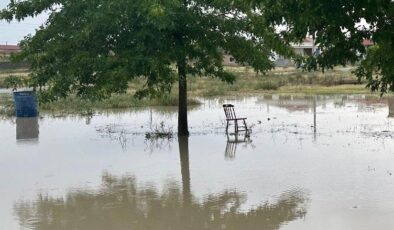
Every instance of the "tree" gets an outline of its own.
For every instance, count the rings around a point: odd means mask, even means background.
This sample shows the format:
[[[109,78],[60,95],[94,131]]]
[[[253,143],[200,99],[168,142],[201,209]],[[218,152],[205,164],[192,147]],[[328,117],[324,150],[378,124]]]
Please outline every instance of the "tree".
[[[108,97],[115,93],[124,93],[130,80],[142,76],[146,78],[146,86],[135,94],[140,97],[148,96],[157,96],[170,91],[176,81],[179,85],[178,136],[188,136],[187,103],[187,76],[212,76],[232,84],[236,77],[224,70],[222,63],[223,53],[230,53],[239,63],[251,65],[256,71],[264,72],[274,67],[270,58],[274,51],[278,54],[288,56],[292,54],[289,44],[281,42],[275,28],[266,23],[258,9],[253,9],[248,1],[238,0],[168,0],[164,1],[154,0],[35,0],[13,1],[0,14],[0,19],[10,20],[15,19],[20,20],[46,11],[50,14],[48,21],[38,29],[34,36],[27,36],[21,43],[22,51],[17,58],[29,61],[33,72],[31,76],[33,87],[42,89],[41,96],[42,100],[54,100],[73,94],[84,97],[98,99]]]
[[[66,193],[64,197],[53,197],[40,193],[34,201],[20,201],[15,204],[14,209],[21,228],[47,230],[66,230],[73,229],[96,230],[113,230],[134,229],[139,230],[152,229],[156,230],[165,229],[182,230],[189,229],[196,230],[205,229],[212,230],[225,228],[230,230],[241,229],[255,229],[278,230],[290,222],[305,218],[309,201],[308,195],[301,191],[294,190],[281,194],[276,201],[272,202],[267,201],[249,210],[244,210],[242,205],[246,203],[247,199],[246,195],[233,190],[226,190],[217,194],[209,194],[201,201],[191,194],[187,202],[183,196],[184,192],[175,182],[167,184],[162,191],[152,186],[144,187],[139,185],[135,177],[125,176],[118,177],[105,173],[102,177],[102,184],[93,190],[84,188],[77,190],[73,189]]]
[[[324,70],[338,65],[342,65],[360,63],[355,72],[359,79],[366,79],[370,88],[374,91],[380,90],[382,94],[390,91],[394,91],[394,2],[390,0],[280,0],[250,0],[254,7],[259,8],[266,22],[273,26],[286,26],[286,30],[281,32],[281,38],[286,42],[298,42],[305,38],[306,34],[316,37],[316,42],[323,52],[319,56],[310,57],[305,60],[299,60],[299,62],[305,64],[304,68],[308,70],[316,70],[320,68]],[[372,39],[375,44],[372,48],[368,49],[362,45],[363,39]]]

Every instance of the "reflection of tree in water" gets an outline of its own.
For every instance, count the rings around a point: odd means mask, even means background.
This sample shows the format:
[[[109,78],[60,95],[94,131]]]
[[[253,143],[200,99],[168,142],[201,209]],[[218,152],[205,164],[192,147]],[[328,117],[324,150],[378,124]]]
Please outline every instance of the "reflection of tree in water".
[[[189,141],[187,137],[178,137],[182,182],[182,188],[175,183],[169,183],[161,193],[153,186],[139,187],[134,177],[116,177],[105,173],[102,178],[102,184],[97,191],[93,191],[85,189],[71,191],[63,198],[53,198],[48,196],[40,195],[36,201],[32,202],[23,201],[15,204],[15,212],[19,219],[21,226],[32,229],[41,230],[87,230],[156,229],[245,229],[279,229],[281,225],[305,216],[306,212],[305,206],[307,199],[302,192],[296,191],[284,194],[273,204],[266,203],[246,212],[242,211],[241,206],[246,202],[246,195],[233,191],[226,191],[220,194],[211,194],[201,202],[194,198],[191,191],[189,161]]]
[[[155,187],[138,187],[134,177],[116,177],[106,174],[102,177],[102,186],[96,191],[84,190],[70,191],[65,198],[56,198],[40,195],[35,202],[20,202],[15,205],[15,211],[20,221],[21,226],[32,229],[45,230],[70,229],[91,230],[98,230],[103,229],[107,230],[130,229],[224,229],[278,229],[287,222],[302,218],[306,213],[305,205],[306,199],[302,192],[295,192],[283,195],[273,204],[267,203],[247,212],[241,212],[241,206],[246,200],[246,196],[234,191],[226,191],[220,194],[211,194],[200,203],[195,198],[185,199],[181,198],[187,194],[174,183],[169,183],[161,193]]]

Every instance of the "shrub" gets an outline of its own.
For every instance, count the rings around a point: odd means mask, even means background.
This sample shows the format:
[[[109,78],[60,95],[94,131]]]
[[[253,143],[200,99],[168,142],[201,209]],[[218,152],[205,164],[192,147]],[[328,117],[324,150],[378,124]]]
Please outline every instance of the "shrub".
[[[275,90],[279,89],[280,85],[278,84],[280,83],[267,81],[265,82],[260,82],[255,85],[254,89],[257,90]]]

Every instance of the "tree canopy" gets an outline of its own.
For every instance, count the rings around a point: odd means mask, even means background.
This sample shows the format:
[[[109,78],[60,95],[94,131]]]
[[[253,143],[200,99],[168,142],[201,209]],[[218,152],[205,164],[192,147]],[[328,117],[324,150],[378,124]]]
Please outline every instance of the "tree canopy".
[[[393,0],[296,0],[133,0],[32,0],[16,1],[12,0],[6,9],[0,11],[0,19],[10,20],[15,19],[19,20],[45,12],[49,12],[49,20],[32,36],[27,36],[21,43],[23,51],[16,57],[30,62],[32,71],[31,86],[42,89],[41,98],[45,100],[53,100],[73,94],[84,97],[98,99],[125,92],[131,79],[144,76],[146,80],[146,86],[137,92],[137,96],[158,95],[170,91],[174,83],[179,82],[179,94],[178,135],[188,135],[187,108],[187,85],[186,76],[212,76],[231,83],[236,77],[224,70],[222,63],[224,53],[232,54],[238,63],[251,65],[256,71],[264,72],[274,67],[271,58],[274,53],[293,58],[307,70],[327,69],[339,65],[361,62],[355,73],[361,79],[367,79],[369,88],[383,92],[394,91],[394,31],[393,27],[394,5]],[[295,56],[289,44],[304,39],[306,35],[314,36],[317,44],[322,51],[320,55],[301,59]],[[361,44],[363,39],[372,39],[376,45],[368,50]],[[284,25],[286,30],[279,31]]]
[[[272,26],[286,26],[286,30],[281,32],[281,37],[286,41],[301,41],[307,34],[316,38],[315,42],[323,52],[319,55],[310,57],[303,61],[307,70],[312,70],[332,68],[337,65],[355,64],[359,64],[355,74],[361,79],[366,79],[368,83],[367,86],[374,90],[378,90],[382,93],[394,90],[394,2],[389,0],[297,0],[251,0],[255,6],[260,9],[266,21]],[[365,39],[370,39],[376,44],[368,50],[361,42]]]
[[[41,95],[44,100],[53,100],[75,93],[80,96],[91,98],[103,98],[115,93],[125,92],[131,79],[142,76],[146,77],[146,86],[137,92],[137,96],[155,95],[170,91],[173,84],[179,81],[179,110],[178,135],[188,135],[187,122],[187,87],[186,75],[199,75],[216,77],[226,82],[233,82],[235,78],[222,67],[223,54],[228,53],[234,56],[237,62],[247,64],[262,72],[273,68],[271,57],[274,51],[279,54],[287,56],[292,53],[289,45],[279,41],[279,37],[274,27],[269,27],[261,17],[259,10],[253,9],[250,3],[240,0],[168,0],[164,1],[154,0],[83,0],[26,0],[24,1],[12,1],[0,14],[0,18],[8,20],[16,19],[21,20],[29,16],[33,16],[45,11],[49,12],[49,20],[32,36],[27,36],[21,43],[22,51],[17,58],[29,60],[32,70],[32,86],[44,89]]]

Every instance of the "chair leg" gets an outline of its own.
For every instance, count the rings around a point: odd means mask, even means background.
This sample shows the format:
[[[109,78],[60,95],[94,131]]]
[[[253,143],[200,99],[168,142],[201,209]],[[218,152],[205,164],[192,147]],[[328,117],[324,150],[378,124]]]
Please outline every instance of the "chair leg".
[[[235,129],[235,133],[238,133],[238,122],[239,121],[235,120],[234,121],[235,125],[234,123]]]
[[[250,130],[248,128],[245,120],[243,120],[244,125],[246,133],[247,132]]]
[[[238,137],[239,137],[237,132],[235,135],[235,142],[238,143]]]
[[[229,121],[227,119],[226,124],[226,135],[228,133]]]

